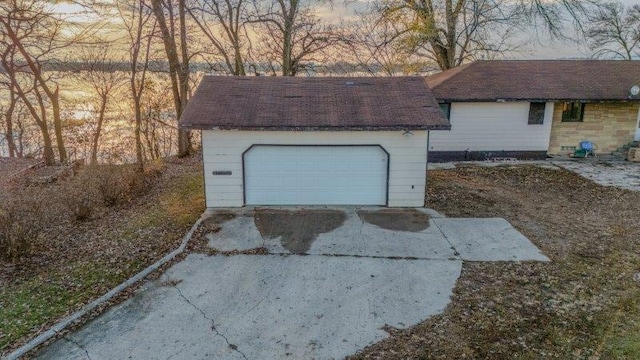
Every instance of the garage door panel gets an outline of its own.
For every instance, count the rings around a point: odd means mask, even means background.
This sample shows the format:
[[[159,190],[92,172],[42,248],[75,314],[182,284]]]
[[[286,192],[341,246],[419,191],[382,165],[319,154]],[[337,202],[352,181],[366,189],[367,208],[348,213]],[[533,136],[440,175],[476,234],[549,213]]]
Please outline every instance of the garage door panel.
[[[386,205],[387,187],[388,156],[384,150],[378,146],[278,146],[256,145],[246,152],[244,157],[245,167],[245,192],[247,205]]]

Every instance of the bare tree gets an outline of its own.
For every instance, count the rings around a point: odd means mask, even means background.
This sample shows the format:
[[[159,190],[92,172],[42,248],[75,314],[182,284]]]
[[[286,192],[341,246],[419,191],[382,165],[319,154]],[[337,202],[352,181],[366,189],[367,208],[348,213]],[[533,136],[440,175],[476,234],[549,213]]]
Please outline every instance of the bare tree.
[[[594,52],[593,57],[604,57],[631,60],[635,57],[640,56],[640,5],[636,5],[626,8],[620,3],[607,3],[590,15],[588,27],[586,34],[590,47]]]
[[[51,7],[51,2],[42,0],[9,0],[0,4],[0,26],[4,43],[15,47],[14,63],[24,64],[13,68],[23,77],[31,78],[32,93],[38,98],[36,102],[40,107],[40,117],[42,122],[46,123],[50,115],[53,125],[59,159],[63,162],[67,160],[67,153],[64,142],[62,124],[60,102],[60,89],[58,84],[51,74],[45,71],[45,64],[56,61],[60,52],[76,43],[83,34],[74,32],[69,22],[53,11]],[[45,154],[46,163],[51,163],[55,160],[50,152]]]
[[[375,4],[375,10],[383,19],[402,26],[402,31],[397,35],[405,41],[405,46],[413,52],[434,61],[441,70],[451,69],[467,61],[473,60],[499,57],[506,52],[517,50],[521,44],[516,40],[516,35],[534,28],[544,27],[551,38],[570,38],[566,33],[568,23],[572,23],[579,34],[583,32],[586,15],[599,5],[597,0],[377,0]]]
[[[145,86],[145,99],[143,104],[142,113],[143,118],[141,131],[144,139],[144,149],[145,159],[152,160],[171,155],[174,144],[174,138],[173,134],[176,133],[177,127],[168,121],[168,112],[167,105],[171,103],[171,95],[165,91],[165,82],[148,80]]]
[[[186,0],[150,0],[157,24],[161,34],[169,66],[169,70],[176,113],[178,120],[187,104],[190,94],[190,84],[189,80],[190,72],[189,64],[190,60],[190,56],[188,50],[186,17],[187,17]],[[178,156],[188,156],[192,151],[192,147],[189,132],[183,129],[179,129],[178,142]]]
[[[46,164],[51,165],[55,162],[55,156],[49,128],[47,112],[48,107],[37,85],[37,79],[31,76],[26,65],[18,62],[16,58],[19,58],[18,50],[13,39],[9,37],[3,32],[0,38],[0,46],[2,50],[1,64],[5,75],[5,79],[4,83],[7,84],[13,106],[9,106],[5,114],[7,126],[11,128],[11,137],[13,130],[12,121],[16,104],[19,99],[27,108],[30,115],[40,130],[43,146],[43,157]],[[13,35],[20,40],[24,37],[26,38],[29,34],[19,35]],[[8,15],[5,19],[11,19]]]
[[[325,54],[330,49],[336,47],[344,37],[335,26],[323,23],[316,15],[311,5],[304,3],[300,0],[254,0],[255,12],[250,18],[250,22],[262,26],[257,30],[261,35],[262,48],[257,50],[269,61],[279,65],[282,76],[294,76],[304,69],[305,61],[309,62],[318,59],[315,57]],[[271,69],[275,74],[275,66]]]
[[[11,71],[9,63],[13,61],[13,51],[16,48],[7,44],[3,44],[3,48],[0,54],[0,59],[2,66],[2,71],[0,71],[0,85],[6,89],[6,93],[4,97],[7,99],[6,105],[2,107],[2,113],[4,117],[5,132],[4,137],[7,144],[9,158],[19,156],[14,139],[14,128],[13,119],[17,104],[19,99],[12,81],[9,71]]]
[[[188,12],[214,49],[216,57],[221,58],[229,74],[242,76],[246,74],[245,63],[250,46],[250,38],[247,30],[248,16],[248,6],[251,1],[245,0],[189,0]]]
[[[29,115],[27,110],[20,100],[14,89],[9,81],[0,80],[0,85],[5,88],[6,92],[0,92],[0,96],[5,96],[6,101],[0,107],[0,113],[3,115],[0,118],[0,124],[3,124],[4,130],[4,134],[0,129],[0,135],[3,135],[7,148],[9,157],[14,157],[21,158],[25,156],[25,146],[32,150],[34,144],[30,142],[30,137],[26,130],[26,123]],[[3,144],[0,141],[0,146]]]
[[[375,9],[384,21],[391,22],[401,29],[398,34],[408,51],[429,59],[436,63],[442,71],[459,66],[465,61],[488,57],[514,49],[515,45],[511,40],[517,23],[516,19],[519,15],[519,7],[507,0],[382,0],[376,4]]]
[[[402,31],[395,23],[377,18],[376,14],[361,14],[359,20],[348,27],[344,44],[351,61],[356,64],[358,68],[371,75],[395,76],[407,73],[408,68],[411,64],[411,59],[412,55],[401,43],[398,36]]]
[[[149,61],[153,34],[156,24],[152,14],[145,5],[142,0],[120,0],[117,5],[117,10],[126,29],[130,46],[129,52],[130,72],[129,85],[133,102],[135,125],[134,130],[134,134],[136,153],[136,161],[139,171],[143,171],[143,163],[144,159],[141,129],[143,119],[142,110],[142,100],[145,88],[147,74],[149,66]]]
[[[29,115],[27,110],[22,102],[17,102],[12,115],[13,129],[12,128],[13,139],[13,143],[16,157],[21,158],[26,155],[26,151],[35,148],[36,143],[33,138],[34,131],[27,131],[28,124],[27,120]]]
[[[82,64],[86,67],[82,75],[83,78],[88,84],[97,98],[95,131],[93,135],[91,150],[91,163],[97,163],[98,155],[99,143],[107,110],[108,103],[114,91],[123,84],[125,77],[119,70],[116,54],[106,40],[97,40],[95,46],[85,48],[81,55]]]
[[[583,35],[585,30],[584,25],[587,20],[587,15],[596,9],[600,6],[600,0],[517,0],[513,2],[519,7],[522,20],[528,25],[532,25],[536,29],[540,27],[544,28],[551,38],[559,38],[570,39],[573,37],[568,35],[568,24],[572,23],[579,36]]]

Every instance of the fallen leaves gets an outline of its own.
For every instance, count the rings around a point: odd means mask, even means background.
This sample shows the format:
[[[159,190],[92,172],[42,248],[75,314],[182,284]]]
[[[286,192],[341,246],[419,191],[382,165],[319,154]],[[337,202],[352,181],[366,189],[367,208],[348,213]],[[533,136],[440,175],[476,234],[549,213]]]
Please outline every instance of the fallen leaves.
[[[640,306],[629,305],[630,299],[640,299],[640,287],[632,275],[640,270],[640,193],[609,187],[602,187],[568,171],[530,166],[506,166],[491,168],[467,167],[453,170],[430,171],[427,205],[451,217],[504,217],[552,259],[552,263],[465,263],[451,303],[443,313],[409,329],[391,332],[391,337],[366,349],[353,358],[377,359],[388,358],[437,359],[470,358],[640,358]],[[624,309],[623,316],[619,316],[621,303]]]
[[[177,247],[188,229],[204,210],[201,167],[197,159],[179,159],[154,171],[148,190],[122,204],[102,209],[87,221],[78,222],[69,217],[59,219],[46,229],[46,235],[41,243],[37,244],[34,253],[15,264],[0,262],[0,352],[5,353],[61,318],[91,301]],[[49,184],[44,189],[64,189],[64,184]],[[171,211],[162,205],[171,202]]]

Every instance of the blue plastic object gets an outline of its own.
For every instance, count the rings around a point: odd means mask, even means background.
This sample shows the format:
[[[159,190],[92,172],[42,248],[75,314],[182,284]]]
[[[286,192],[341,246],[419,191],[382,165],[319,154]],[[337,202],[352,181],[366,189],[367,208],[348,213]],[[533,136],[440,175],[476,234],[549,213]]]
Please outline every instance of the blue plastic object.
[[[590,141],[583,141],[579,143],[580,149],[584,150],[588,152],[592,152],[596,149],[595,148],[594,144]]]

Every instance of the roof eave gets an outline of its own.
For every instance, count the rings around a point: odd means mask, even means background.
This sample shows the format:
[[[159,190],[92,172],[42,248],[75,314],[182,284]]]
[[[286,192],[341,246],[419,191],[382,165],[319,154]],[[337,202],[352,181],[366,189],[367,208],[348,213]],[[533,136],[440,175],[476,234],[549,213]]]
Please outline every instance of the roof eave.
[[[565,101],[578,102],[639,102],[640,98],[592,98],[588,99],[580,98],[439,98],[436,100],[440,103],[467,102],[561,102]]]
[[[329,127],[315,126],[234,126],[230,125],[226,126],[217,126],[198,124],[181,123],[178,127],[188,130],[231,130],[254,131],[391,131],[414,130],[451,130],[451,124],[447,123],[432,125],[404,125],[382,126],[333,126]]]

